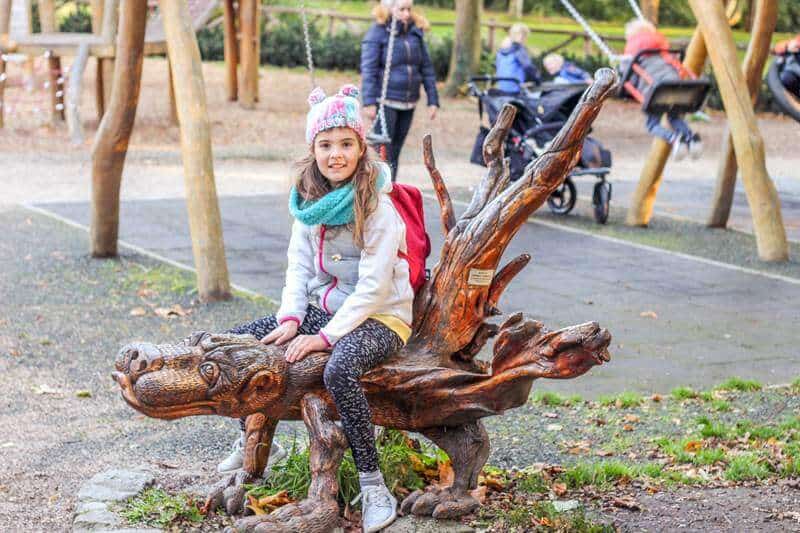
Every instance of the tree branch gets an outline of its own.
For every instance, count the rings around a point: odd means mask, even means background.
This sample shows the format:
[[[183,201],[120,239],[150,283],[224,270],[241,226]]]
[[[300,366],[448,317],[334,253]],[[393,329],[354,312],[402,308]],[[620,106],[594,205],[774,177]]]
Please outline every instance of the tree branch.
[[[528,254],[521,254],[498,271],[495,275],[491,283],[486,303],[486,313],[490,315],[496,315],[501,313],[496,307],[500,297],[510,282],[529,262],[532,257]]]

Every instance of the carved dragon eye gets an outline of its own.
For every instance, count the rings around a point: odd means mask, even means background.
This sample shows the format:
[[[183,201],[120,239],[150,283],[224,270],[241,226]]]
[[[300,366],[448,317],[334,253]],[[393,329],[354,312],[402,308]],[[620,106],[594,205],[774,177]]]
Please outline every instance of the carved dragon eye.
[[[215,363],[207,362],[200,365],[199,370],[201,376],[209,385],[213,385],[216,381],[219,374],[219,368]]]

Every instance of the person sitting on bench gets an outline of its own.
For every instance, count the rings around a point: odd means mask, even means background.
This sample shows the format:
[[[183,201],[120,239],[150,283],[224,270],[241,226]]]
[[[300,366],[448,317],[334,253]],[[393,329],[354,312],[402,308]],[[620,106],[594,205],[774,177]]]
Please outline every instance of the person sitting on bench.
[[[667,113],[668,128],[662,125],[663,113],[647,113],[646,130],[652,135],[660,138],[672,145],[672,156],[677,160],[684,158],[688,153],[695,159],[702,153],[702,143],[699,135],[693,131],[679,113]],[[624,50],[623,64],[628,63],[641,51],[653,49],[664,51],[669,50],[669,42],[665,36],[657,30],[653,24],[647,21],[635,19],[627,23],[625,27],[626,44]],[[670,61],[662,54],[654,53],[640,59],[639,64],[653,80],[650,84],[638,77],[635,86],[643,93],[652,90],[656,83],[661,81],[681,79],[679,70],[675,64],[678,60]]]
[[[776,55],[784,56],[786,62],[784,67],[780,74],[780,81],[785,88],[796,97],[800,99],[800,34],[791,39],[779,42],[774,46],[773,51]]]

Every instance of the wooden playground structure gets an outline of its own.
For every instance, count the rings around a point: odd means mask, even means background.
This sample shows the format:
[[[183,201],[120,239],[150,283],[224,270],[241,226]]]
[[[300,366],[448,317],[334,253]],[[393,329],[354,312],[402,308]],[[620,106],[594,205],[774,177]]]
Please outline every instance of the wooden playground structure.
[[[777,0],[756,0],[752,34],[743,68],[739,68],[733,36],[723,0],[687,0],[699,23],[685,54],[684,68],[699,74],[710,57],[729,122],[729,134],[720,161],[710,226],[726,227],[738,168],[741,173],[754,224],[759,257],[767,262],[788,260],[788,245],[776,189],[766,170],[763,142],[753,109],[777,16]],[[155,46],[147,35],[156,35],[148,19],[148,0],[94,0],[103,16],[97,22],[103,36],[93,36],[88,51],[98,57],[98,108],[102,93],[102,118],[93,147],[91,251],[95,257],[116,256],[121,178],[136,111],[144,56]],[[158,1],[160,38],[168,57],[174,107],[179,125],[190,228],[200,296],[204,301],[229,297],[230,290],[215,183],[209,123],[200,55],[195,32],[200,18],[193,10],[193,0]],[[257,0],[222,0],[227,97],[249,109],[258,101],[258,75],[261,8]],[[629,225],[647,226],[671,146],[657,138],[644,160],[640,181],[626,218]],[[11,0],[0,0],[0,44],[6,27]],[[643,2],[643,12],[652,16],[657,1]],[[58,49],[60,54],[75,53],[78,47],[72,42],[70,51]],[[21,41],[14,46],[21,52],[31,46]],[[119,9],[119,20],[109,14]]]

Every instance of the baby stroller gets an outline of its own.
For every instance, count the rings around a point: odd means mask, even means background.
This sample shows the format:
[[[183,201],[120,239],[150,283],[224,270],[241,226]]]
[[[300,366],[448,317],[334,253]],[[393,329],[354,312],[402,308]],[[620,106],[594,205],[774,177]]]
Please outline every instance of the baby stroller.
[[[509,103],[517,107],[517,113],[505,143],[505,155],[509,158],[510,180],[517,180],[523,175],[525,167],[547,149],[550,143],[566,121],[586,88],[586,84],[564,84],[548,83],[527,88],[516,79],[491,76],[477,76],[470,78],[469,93],[477,98],[481,125],[470,159],[473,164],[483,165],[482,146],[489,129],[482,124],[483,115],[485,110],[490,125],[494,124],[504,104]],[[603,224],[607,221],[612,188],[606,178],[611,166],[611,153],[592,137],[586,137],[580,161],[558,189],[551,194],[547,201],[549,209],[555,214],[566,215],[573,209],[577,198],[576,186],[572,178],[580,176],[592,176],[598,179],[594,186],[593,197],[594,217],[598,223]],[[514,82],[521,87],[519,93],[506,93],[493,86],[502,80]]]

